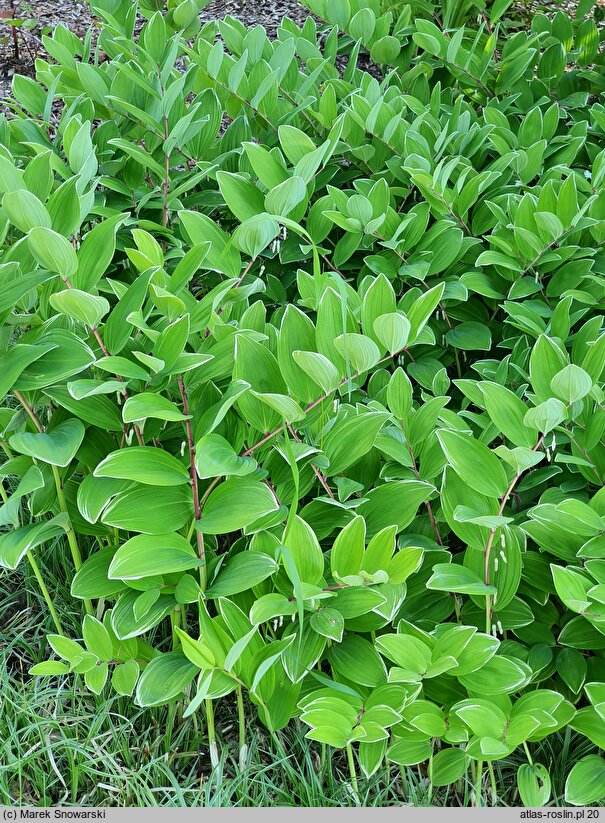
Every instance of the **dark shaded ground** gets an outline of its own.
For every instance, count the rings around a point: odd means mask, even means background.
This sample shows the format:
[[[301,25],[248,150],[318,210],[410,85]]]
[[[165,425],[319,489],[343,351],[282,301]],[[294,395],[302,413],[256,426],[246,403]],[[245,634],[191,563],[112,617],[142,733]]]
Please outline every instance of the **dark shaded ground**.
[[[201,18],[204,21],[223,18],[227,15],[233,16],[252,27],[260,24],[264,27],[270,37],[274,35],[282,18],[287,16],[300,25],[310,16],[309,10],[296,0],[213,0],[203,11]]]
[[[83,36],[92,22],[88,3],[75,0],[14,0],[16,19],[36,20],[35,28],[24,27],[17,29],[18,54],[15,53],[11,26],[1,15],[10,12],[10,0],[0,0],[0,100],[9,94],[13,75],[19,73],[34,77],[36,57],[43,57],[42,36],[60,23],[79,36]],[[286,15],[301,25],[310,15],[309,10],[296,0],[213,0],[204,10],[201,16],[203,22],[224,18],[227,14],[233,16],[250,26],[263,25],[270,37],[274,35],[281,19]]]
[[[78,35],[83,35],[92,21],[87,3],[74,0],[14,0],[15,18],[25,20],[36,20],[36,27],[31,29],[27,26],[17,29],[18,54],[16,54],[12,34],[12,26],[0,17],[0,98],[4,98],[10,91],[12,76],[17,73],[33,76],[35,70],[34,66],[36,57],[43,55],[41,35],[52,29],[58,24],[63,24]],[[10,0],[0,0],[0,13],[10,11]]]
[[[7,110],[1,101],[9,94],[13,75],[19,73],[34,77],[36,57],[45,56],[41,37],[60,23],[79,36],[83,36],[91,23],[90,6],[83,0],[14,0],[15,18],[36,21],[34,28],[24,27],[18,29],[18,54],[15,53],[11,26],[2,18],[11,10],[11,0],[0,0],[0,113]],[[297,0],[212,0],[201,14],[201,20],[205,22],[231,15],[251,27],[258,25],[264,26],[269,36],[274,36],[281,19],[287,16],[301,26],[311,13]],[[578,0],[518,0],[514,10],[520,25],[530,25],[533,14],[544,11],[552,13],[561,8],[572,16]],[[605,5],[605,0],[595,0],[597,5]],[[368,61],[367,70],[374,72]]]

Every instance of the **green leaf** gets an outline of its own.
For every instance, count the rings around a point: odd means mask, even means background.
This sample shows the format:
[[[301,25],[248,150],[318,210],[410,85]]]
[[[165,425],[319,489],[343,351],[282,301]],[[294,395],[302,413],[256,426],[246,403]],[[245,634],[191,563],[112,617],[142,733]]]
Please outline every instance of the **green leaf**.
[[[439,429],[436,434],[448,462],[463,481],[476,491],[489,497],[503,497],[508,484],[507,477],[503,467],[496,455],[482,443],[472,437],[453,430]]]
[[[163,487],[135,484],[115,496],[103,511],[101,519],[104,524],[120,529],[156,535],[181,529],[193,516],[193,505],[191,491],[186,485]]]
[[[485,381],[478,384],[485,399],[486,409],[492,421],[501,432],[517,446],[532,448],[538,440],[538,431],[529,427],[525,421],[525,416],[528,410],[522,401],[512,392],[499,384]]]
[[[565,799],[568,804],[579,806],[591,805],[605,798],[605,759],[597,755],[588,755],[575,764],[568,775],[565,786]]]
[[[277,563],[269,556],[259,552],[243,552],[229,559],[222,565],[218,575],[206,591],[206,597],[210,598],[227,597],[240,593],[254,587],[275,573],[278,568]]]
[[[305,413],[294,399],[286,395],[273,393],[264,393],[251,391],[250,394],[271,408],[281,416],[283,420],[289,423],[299,421],[305,419]]]
[[[113,138],[108,141],[108,143],[120,149],[144,168],[154,172],[163,181],[165,172],[163,168],[145,149],[126,140],[121,138]]]
[[[50,229],[53,224],[46,208],[34,194],[24,188],[11,192],[7,192],[2,199],[2,207],[8,218],[24,234],[37,227],[44,227]]]
[[[282,541],[294,563],[298,576],[303,583],[318,585],[324,573],[324,556],[316,536],[310,525],[296,514],[286,527]],[[294,584],[295,582],[289,571],[288,567],[285,568]]]
[[[517,784],[520,796],[524,806],[533,808],[545,806],[549,801],[551,794],[551,781],[549,773],[545,766],[541,764],[522,764],[517,771]]]
[[[181,650],[193,665],[202,670],[210,670],[214,668],[216,661],[211,649],[203,642],[201,638],[197,640],[191,637],[184,631],[179,626],[175,626],[175,631],[181,643]]]
[[[197,472],[200,478],[204,479],[213,477],[230,476],[242,477],[255,471],[258,465],[253,457],[242,457],[237,454],[229,442],[217,434],[208,434],[199,440],[195,448],[195,463]]]
[[[151,418],[168,421],[179,421],[188,419],[189,415],[184,415],[174,403],[161,395],[145,392],[140,394],[129,397],[125,403],[122,412],[122,418],[125,423],[141,421]]]
[[[310,152],[315,150],[316,146],[309,136],[296,127],[289,125],[281,125],[278,129],[279,139],[284,153],[290,162],[295,165]]]
[[[21,527],[0,535],[0,566],[12,570],[16,569],[26,552],[56,537],[63,536],[70,526],[68,516],[62,513],[50,520],[36,523]]]
[[[588,577],[576,570],[553,564],[551,564],[551,570],[556,591],[560,598],[571,611],[576,612],[582,612],[588,610],[590,605],[590,600],[587,593],[591,587],[591,583]]]
[[[545,335],[540,335],[536,341],[530,355],[530,375],[532,386],[539,402],[552,398],[551,383],[552,378],[568,364],[568,357],[557,342]]]
[[[310,618],[310,627],[317,633],[337,643],[341,643],[345,627],[343,615],[335,609],[325,607],[321,607],[318,611],[313,613]]]
[[[110,311],[110,305],[105,298],[93,295],[74,289],[69,289],[54,293],[50,298],[50,303],[57,311],[85,324],[91,328],[97,328],[102,318]]]
[[[69,465],[83,441],[85,432],[85,427],[81,421],[73,418],[60,424],[49,432],[40,432],[36,433],[24,432],[13,435],[10,440],[11,447],[22,454],[28,455],[43,462],[56,466],[65,467]]]
[[[527,411],[523,419],[524,425],[530,427],[546,434],[551,431],[563,421],[567,415],[567,411],[565,405],[559,400],[555,398],[551,398],[539,404],[534,408]]]
[[[348,359],[353,369],[357,373],[361,373],[373,367],[377,363],[380,358],[380,351],[372,339],[360,334],[349,333],[336,337],[334,341],[334,345],[343,358]]]
[[[405,420],[410,412],[412,407],[412,395],[413,391],[411,383],[407,375],[401,367],[398,367],[391,376],[387,388],[387,403],[389,408],[399,420]]]
[[[240,175],[228,172],[218,171],[216,177],[220,191],[227,205],[239,221],[242,222],[265,211],[264,199],[259,189]]]
[[[79,657],[84,651],[83,647],[78,643],[67,637],[62,635],[56,635],[48,635],[47,639],[53,650],[62,658],[71,662]]]
[[[593,384],[592,379],[588,373],[576,365],[570,364],[555,375],[552,379],[550,384],[553,392],[562,400],[568,404],[573,403],[587,395],[591,391]]]
[[[340,676],[357,685],[376,687],[386,682],[387,673],[385,665],[377,650],[371,642],[356,634],[347,634],[342,643],[330,646],[328,657],[331,666]]]
[[[330,429],[323,442],[323,451],[329,462],[329,476],[340,474],[363,457],[373,446],[379,431],[387,418],[385,414],[378,412],[371,412],[350,417],[338,422]]]
[[[273,187],[267,194],[265,198],[265,207],[266,211],[272,214],[282,216],[288,216],[300,204],[307,201],[307,188],[304,180],[298,176],[293,176]]]
[[[113,670],[111,682],[113,688],[118,694],[130,697],[134,691],[139,675],[139,665],[135,659],[128,659],[122,664],[116,666]]]
[[[0,393],[3,397],[8,393],[24,370],[32,363],[39,359],[50,350],[52,346],[37,345],[15,344],[0,358]]]
[[[341,579],[347,576],[358,574],[361,569],[365,547],[365,533],[366,529],[363,517],[356,516],[341,530],[333,544],[330,555],[330,562],[332,573],[335,577]]]
[[[491,334],[489,328],[484,324],[471,321],[461,323],[446,333],[445,339],[448,344],[458,349],[470,351],[476,350],[483,351],[489,351],[491,347]]]
[[[29,670],[29,674],[36,676],[52,676],[63,675],[69,673],[69,666],[59,661],[44,661],[33,666]]]
[[[189,541],[177,533],[165,533],[167,534],[138,535],[125,542],[116,552],[108,570],[108,578],[113,579],[131,580],[184,571],[200,566],[202,562],[197,556]]]
[[[460,683],[473,692],[480,695],[507,694],[518,691],[529,682],[533,674],[529,666],[517,658],[507,657],[503,655],[497,655],[493,657],[478,670],[468,675],[458,675]]]
[[[373,328],[375,335],[390,354],[392,355],[402,350],[407,344],[409,338],[411,327],[410,322],[404,314],[400,312],[392,312],[380,316],[374,321]]]
[[[412,480],[390,481],[371,490],[365,495],[366,501],[359,506],[358,513],[364,517],[367,525],[368,536],[372,536],[387,526],[394,525],[400,531],[410,524],[416,515],[419,506],[429,498],[435,489],[430,484],[420,481]]]
[[[179,215],[180,220],[187,235],[193,245],[209,242],[210,246],[204,262],[207,268],[225,274],[229,277],[238,278],[241,272],[241,258],[238,250],[232,242],[231,238],[212,220],[206,215],[200,212],[182,211]]]
[[[169,453],[158,448],[139,446],[124,448],[111,453],[97,465],[94,471],[94,476],[130,480],[145,484],[156,486],[170,486],[189,483],[190,477],[187,468],[177,459]]]
[[[111,660],[113,656],[113,643],[108,632],[104,625],[90,614],[86,614],[84,618],[82,626],[84,643],[89,651],[94,654],[101,660],[106,662]]]
[[[293,351],[293,358],[296,364],[322,389],[325,394],[329,394],[337,388],[342,381],[339,372],[331,361],[326,357],[320,353],[305,351]]]
[[[203,507],[201,519],[196,522],[196,528],[206,534],[223,534],[236,531],[249,526],[261,518],[279,509],[279,504],[268,487],[262,482],[237,478],[233,478],[225,481],[212,491]]]
[[[430,762],[429,771],[429,778],[434,786],[438,787],[450,785],[464,776],[468,767],[468,759],[463,749],[455,747],[451,747],[443,749],[433,756]]]
[[[71,585],[71,595],[79,599],[93,599],[113,596],[125,588],[121,580],[111,580],[108,576],[109,567],[114,555],[114,549],[103,549],[94,553],[86,559],[73,578]]]
[[[78,261],[76,253],[71,243],[63,236],[49,228],[41,226],[31,229],[28,236],[28,245],[32,255],[42,267],[57,273],[64,279],[70,278],[78,269]]]
[[[160,705],[169,702],[180,695],[193,679],[199,671],[181,652],[171,652],[155,656],[143,671],[139,679],[136,690],[136,703],[143,707]]]
[[[262,183],[268,189],[272,189],[288,179],[288,173],[285,167],[277,160],[275,156],[262,146],[253,142],[244,142],[243,147],[254,172]]]
[[[409,337],[410,343],[415,342],[435,309],[439,303],[443,295],[445,284],[441,284],[429,290],[415,301],[406,313],[411,327]]]
[[[451,563],[443,563],[434,565],[432,577],[425,583],[428,589],[466,594],[481,595],[495,594],[497,590],[494,586],[486,585],[476,573],[468,568]]]
[[[77,254],[78,262],[78,270],[72,279],[72,286],[85,291],[89,291],[93,289],[107,270],[114,256],[116,245],[116,233],[119,227],[124,223],[127,218],[126,214],[119,214],[98,223],[85,235]]]
[[[244,252],[249,258],[254,259],[277,237],[280,232],[280,224],[272,217],[263,213],[249,218],[239,225],[236,229],[233,235],[233,241],[237,248]]]
[[[140,274],[128,288],[112,311],[106,322],[103,335],[106,348],[113,355],[117,355],[124,347],[132,334],[133,328],[127,319],[132,313],[139,312],[147,293],[149,283],[153,269]]]

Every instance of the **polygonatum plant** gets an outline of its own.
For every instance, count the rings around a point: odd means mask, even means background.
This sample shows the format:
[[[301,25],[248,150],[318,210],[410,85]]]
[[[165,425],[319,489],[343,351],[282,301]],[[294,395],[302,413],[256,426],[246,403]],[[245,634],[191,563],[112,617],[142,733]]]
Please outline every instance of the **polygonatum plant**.
[[[585,67],[582,41],[554,29],[505,35],[482,28],[448,31],[419,18],[404,62],[379,80],[357,67],[357,52],[334,28],[320,36],[311,17],[302,29],[284,19],[275,40],[228,17],[188,38],[158,11],[135,37],[133,3],[104,0],[93,8],[102,19],[97,47],[59,26],[45,44],[50,59],[37,61],[37,80],[15,77],[11,118],[0,120],[1,444],[3,449],[0,563],[10,573],[29,562],[57,631],[47,639],[54,656],[33,666],[33,675],[74,676],[95,694],[111,689],[145,708],[185,700],[185,716],[204,713],[214,763],[217,757],[213,701],[236,699],[243,749],[247,704],[272,733],[299,719],[311,739],[347,752],[354,787],[388,760],[402,767],[426,762],[433,786],[447,786],[471,773],[480,800],[484,767],[523,748],[529,761],[518,770],[521,799],[532,805],[548,802],[551,791],[547,765],[532,761],[531,745],[566,727],[604,748],[605,618],[605,408],[603,395],[605,274],[605,110],[596,97],[603,87],[602,66]],[[59,556],[83,621],[79,637],[67,637],[43,565],[47,551]],[[602,758],[591,754],[570,771],[567,802],[593,802],[605,793]],[[572,70],[557,69],[560,53]]]

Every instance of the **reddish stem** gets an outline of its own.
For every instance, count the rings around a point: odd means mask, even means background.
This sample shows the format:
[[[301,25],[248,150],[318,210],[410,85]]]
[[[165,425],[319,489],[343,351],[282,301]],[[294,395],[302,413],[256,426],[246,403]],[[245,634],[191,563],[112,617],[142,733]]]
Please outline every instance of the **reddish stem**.
[[[334,495],[330,488],[324,475],[311,463],[311,467],[317,478],[324,489],[331,499],[335,499]],[[301,442],[294,430],[291,424],[288,424],[288,428],[293,437],[297,443]]]
[[[178,376],[177,380],[181,396],[184,414],[187,416],[185,423],[190,461],[190,482],[193,496],[194,516],[195,521],[201,520],[201,508],[200,504],[195,463],[195,454],[196,454],[190,417],[189,412],[188,399],[182,376]],[[196,528],[196,532],[198,556],[205,565],[205,550],[202,532]]]
[[[99,331],[96,327],[91,327],[91,331],[93,334],[105,357],[109,357],[110,353],[106,347]],[[140,427],[133,423],[133,425],[139,445],[144,446],[144,441]],[[63,278],[65,285],[71,290],[73,287],[68,278]],[[119,382],[124,382],[122,376],[117,374],[113,374]],[[125,399],[129,399],[129,394],[126,388],[124,388],[124,395]]]
[[[22,394],[18,390],[13,390],[15,395],[19,401],[30,417],[36,428],[41,434],[44,430],[44,429],[39,419],[32,408],[27,402]]]
[[[248,456],[275,436],[285,429],[286,425],[285,423],[265,435],[261,439],[246,450],[240,456]],[[304,413],[306,414],[325,400],[332,394],[333,390],[324,394],[304,408]],[[398,351],[381,358],[375,365],[375,367],[397,356],[403,352],[408,350],[404,347]],[[365,373],[369,369],[364,369],[348,377],[343,377],[339,384],[339,388],[350,380],[353,380]]]
[[[497,528],[491,529],[484,551],[484,581],[485,585],[490,585],[490,561],[494,538]],[[522,472],[518,472],[513,478],[505,492],[501,500],[497,514],[498,517],[502,515],[508,500],[518,481],[521,476]],[[491,601],[488,595],[487,602],[487,624],[491,618]],[[545,436],[543,433],[531,450],[536,451],[543,442]]]

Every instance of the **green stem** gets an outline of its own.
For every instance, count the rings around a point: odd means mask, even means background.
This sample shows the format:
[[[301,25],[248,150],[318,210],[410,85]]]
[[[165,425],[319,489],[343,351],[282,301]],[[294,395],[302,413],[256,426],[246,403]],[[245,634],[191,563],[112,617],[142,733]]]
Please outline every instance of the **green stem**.
[[[52,465],[51,468],[53,473],[60,510],[68,516],[69,525],[66,533],[75,569],[76,573],[82,567],[82,558],[76,536],[69,517],[65,495],[59,471],[57,466]],[[91,601],[87,599],[84,602],[87,613],[93,615],[93,610]]]
[[[201,507],[197,479],[197,472],[195,464],[196,453],[192,427],[189,412],[188,398],[185,386],[181,375],[179,375],[177,379],[183,407],[183,411],[186,416],[185,424],[188,446],[190,462],[190,483],[192,491],[194,515],[194,526],[201,518]],[[206,587],[206,563],[203,533],[195,528],[196,536],[198,556],[202,563],[199,569],[200,583],[203,592]]]
[[[351,743],[347,743],[346,748],[347,756],[352,788],[359,801],[359,789],[357,776],[353,750]]]
[[[238,724],[239,730],[239,744],[240,764],[240,768],[243,768],[244,764],[242,761],[244,760],[243,753],[245,753],[246,743],[245,714],[244,710],[243,693],[241,685],[238,685],[236,693],[237,693]]]
[[[496,806],[497,796],[497,787],[494,769],[493,762],[489,760],[488,764],[488,768],[490,777],[490,781],[492,796],[492,805]]]
[[[483,761],[479,760],[476,765],[475,797],[474,805],[477,807],[481,807],[483,805],[482,800],[482,791],[483,769]]]
[[[167,755],[171,749],[172,733],[174,726],[174,722],[177,708],[176,703],[171,703],[168,708],[168,712],[166,728],[164,736],[164,750]]]
[[[82,564],[81,555],[73,527],[69,518],[65,496],[58,467],[50,465],[53,473],[60,509],[68,516],[69,527],[67,531],[67,537],[71,552],[76,572],[78,571]],[[14,390],[15,395],[35,426],[36,430],[40,433],[44,432],[44,428],[42,424],[34,410],[19,391]],[[93,614],[92,604],[90,600],[84,600],[86,610],[89,614]]]
[[[409,795],[409,786],[407,778],[407,774],[404,766],[400,766],[399,769],[402,787],[402,795],[404,800],[407,800]]]
[[[530,751],[526,742],[524,740],[522,744],[525,751],[528,762],[530,766],[533,766],[533,760]]]
[[[36,560],[32,551],[28,549],[26,556],[31,566],[45,601],[59,635],[65,636],[65,634],[49,593]]]
[[[180,627],[180,623],[181,611],[179,606],[176,606],[170,613],[170,619],[172,635],[172,645],[173,651],[179,648],[181,644],[176,630],[177,627]]]
[[[210,754],[211,762],[214,769],[218,766],[218,746],[217,748],[213,705],[211,699],[205,699],[205,708]]]

